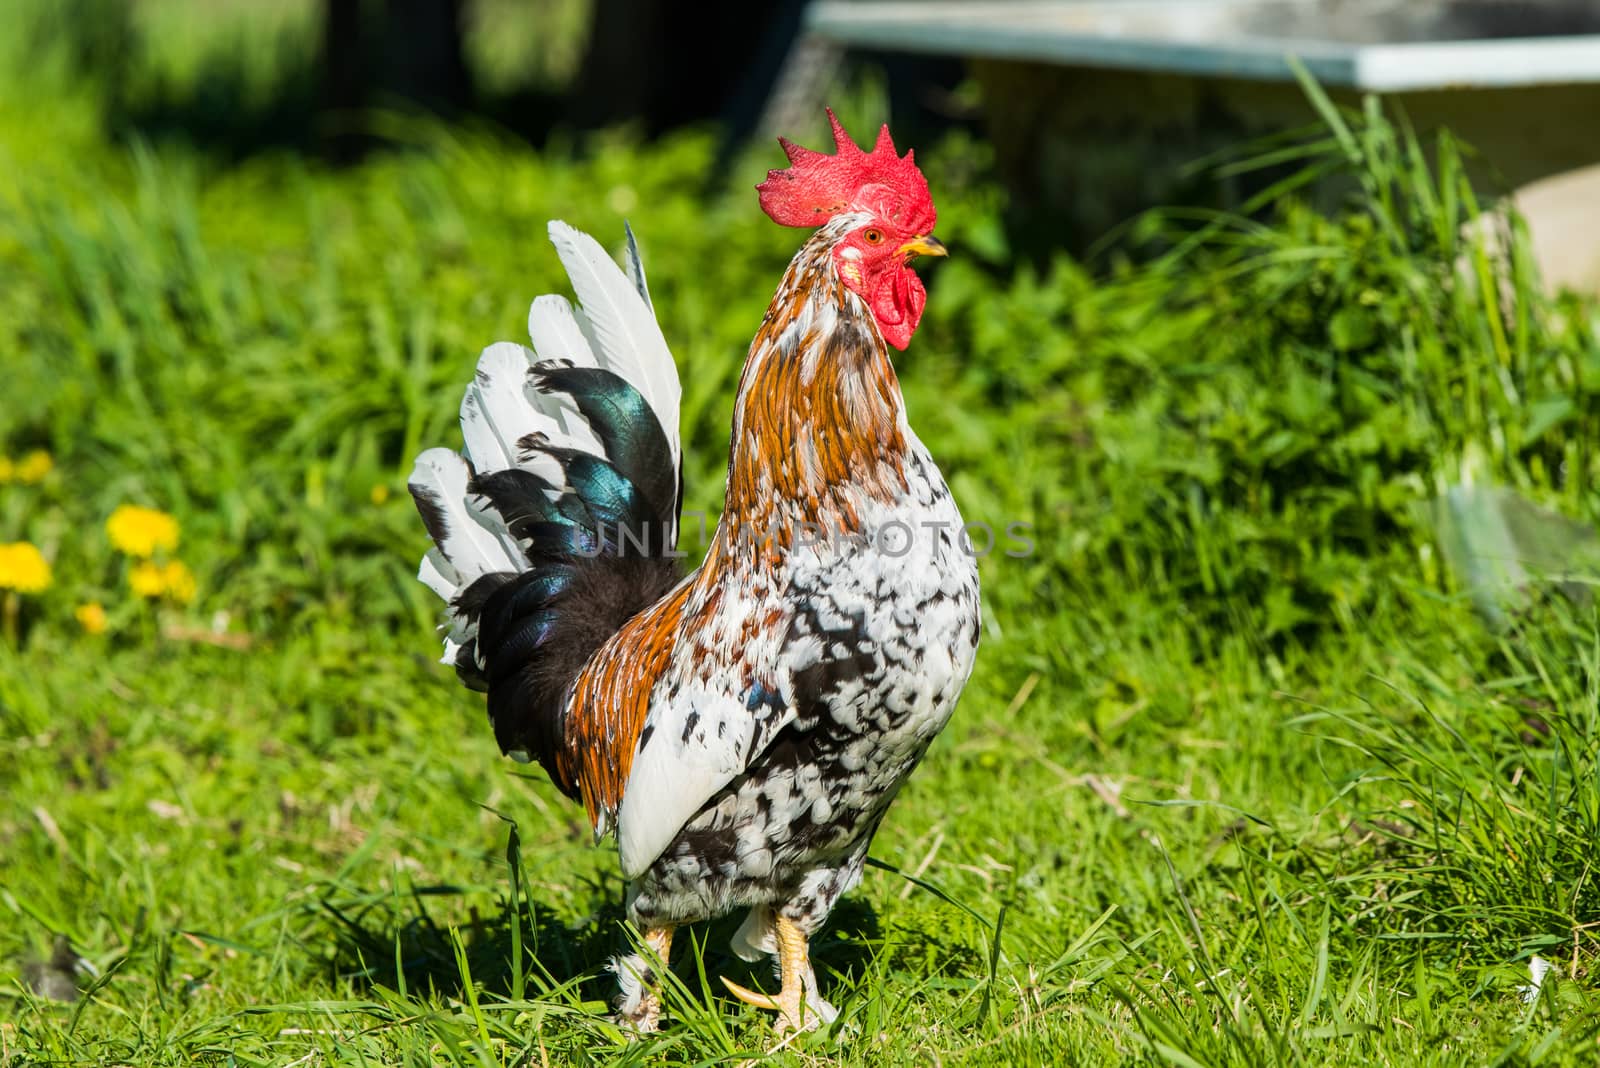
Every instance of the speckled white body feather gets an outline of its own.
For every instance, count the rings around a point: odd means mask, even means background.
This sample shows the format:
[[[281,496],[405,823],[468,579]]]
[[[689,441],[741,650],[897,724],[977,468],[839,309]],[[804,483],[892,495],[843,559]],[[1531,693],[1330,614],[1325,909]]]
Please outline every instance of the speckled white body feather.
[[[868,520],[897,552],[838,538],[794,552],[773,583],[722,600],[723,634],[738,635],[742,619],[777,607],[789,622],[785,629],[763,637],[764,648],[729,653],[774,665],[782,710],[750,706],[749,695],[729,692],[730,678],[684,689],[670,681],[693,675],[687,664],[659,682],[617,825],[624,873],[636,881],[632,909],[641,923],[681,922],[782,899],[773,887],[788,884],[799,893],[782,902],[818,924],[834,900],[858,880],[870,836],[897,790],[951,714],[973,666],[978,641],[979,601],[976,561],[960,542],[961,515],[921,442],[914,444],[911,485],[902,501],[870,511]],[[860,676],[838,681],[804,722],[799,722],[808,670],[851,661]],[[814,760],[763,760],[761,746],[792,724],[814,743]]]

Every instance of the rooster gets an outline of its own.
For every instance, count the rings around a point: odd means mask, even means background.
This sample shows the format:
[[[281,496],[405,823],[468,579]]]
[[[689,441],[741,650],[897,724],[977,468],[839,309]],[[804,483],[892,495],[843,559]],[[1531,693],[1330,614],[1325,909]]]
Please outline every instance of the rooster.
[[[627,886],[626,909],[644,944],[611,964],[618,978],[617,1019],[639,1033],[658,1027],[660,977],[676,926],[746,909],[732,947],[745,960],[776,956],[780,990],[769,996],[723,980],[739,999],[776,1012],[779,1034],[830,1023],[838,1013],[820,994],[807,946],[839,897],[859,882],[870,842],[894,796],[951,714],[976,658],[980,608],[976,564],[947,484],[909,424],[888,348],[905,349],[918,325],[927,296],[909,261],[947,252],[932,234],[936,208],[911,152],[900,158],[884,125],[871,152],[858,148],[829,110],[836,151],[828,155],[779,139],[790,163],[757,186],[762,210],[778,224],[815,230],[789,265],[746,356],[733,419],[724,511],[699,569],[680,575],[677,547],[682,494],[678,372],[657,322],[632,229],[626,230],[624,273],[592,238],[558,221],[548,231],[582,308],[556,295],[536,298],[528,318],[532,349],[502,342],[484,350],[460,408],[466,455],[435,447],[419,456],[409,486],[433,542],[418,577],[449,603],[444,657],[468,686],[484,691],[498,745],[515,761],[540,763],[560,790],[583,803],[597,837],[614,831]]]

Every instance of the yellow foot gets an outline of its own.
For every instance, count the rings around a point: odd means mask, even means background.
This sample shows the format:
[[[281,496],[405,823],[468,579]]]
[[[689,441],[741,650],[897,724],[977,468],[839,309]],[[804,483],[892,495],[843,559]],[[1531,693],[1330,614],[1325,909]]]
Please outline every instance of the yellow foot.
[[[756,1007],[778,1012],[774,1027],[780,1036],[799,1031],[809,1031],[830,1023],[838,1016],[837,1010],[817,995],[815,975],[809,961],[807,936],[795,923],[779,914],[775,919],[776,937],[782,986],[778,995],[764,995],[747,989],[724,978],[723,982],[736,998]]]
[[[808,988],[796,984],[774,996],[755,992],[724,977],[720,979],[734,997],[759,1009],[774,1011],[778,1014],[773,1027],[780,1037],[796,1032],[812,1031],[831,1023],[837,1018],[838,1010],[811,990],[814,986],[814,976],[807,976],[812,980]]]

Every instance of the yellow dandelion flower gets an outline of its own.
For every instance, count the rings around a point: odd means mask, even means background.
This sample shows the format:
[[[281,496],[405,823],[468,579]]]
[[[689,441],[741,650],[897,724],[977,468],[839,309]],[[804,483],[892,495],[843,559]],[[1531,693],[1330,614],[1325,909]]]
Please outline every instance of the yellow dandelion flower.
[[[136,595],[149,599],[159,598],[166,589],[166,581],[164,568],[148,561],[141,561],[130,570],[128,577],[130,586]]]
[[[113,545],[120,551],[131,556],[147,559],[158,550],[172,551],[176,548],[179,538],[179,525],[171,515],[157,510],[134,505],[122,505],[115,510],[107,522],[107,532]]]
[[[128,577],[130,586],[135,594],[146,599],[157,599],[164,596],[180,603],[187,603],[193,600],[196,592],[196,581],[190,569],[180,561],[172,561],[163,565],[148,561],[140,561],[130,571]]]
[[[49,453],[43,450],[33,450],[13,465],[13,476],[16,481],[25,484],[36,484],[43,481],[53,469],[53,460]]]
[[[0,485],[4,485],[14,480],[15,474],[15,466],[12,460],[4,456],[0,456]]]
[[[75,610],[75,616],[85,632],[90,635],[100,635],[107,629],[107,615],[103,606],[96,602],[89,602],[78,606]]]
[[[18,593],[38,593],[48,588],[51,582],[51,568],[37,547],[27,542],[0,544],[0,589],[12,590]]]
[[[389,499],[390,493],[389,487],[384,483],[374,484],[370,492],[370,499],[372,504],[377,505],[382,505]]]
[[[187,604],[193,600],[196,592],[196,584],[194,576],[188,567],[180,561],[175,560],[166,564],[163,570],[163,578],[167,595],[177,602]]]

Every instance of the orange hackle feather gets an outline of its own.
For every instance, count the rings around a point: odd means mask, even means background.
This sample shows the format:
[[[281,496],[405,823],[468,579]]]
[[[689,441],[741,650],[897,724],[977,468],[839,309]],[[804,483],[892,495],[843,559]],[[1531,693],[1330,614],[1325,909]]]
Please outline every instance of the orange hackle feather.
[[[821,295],[837,304],[845,300],[843,287],[827,266],[826,256],[801,258],[775,298],[751,348],[770,357],[747,361],[739,386],[723,523],[737,536],[757,537],[767,550],[787,552],[793,539],[806,533],[799,524],[817,525],[830,534],[859,532],[861,523],[843,487],[849,485],[877,500],[887,500],[905,488],[900,463],[905,444],[899,425],[898,381],[884,348],[861,343],[865,335],[825,331],[819,323],[796,341],[795,351],[818,350],[809,372],[798,358],[778,358],[779,340],[807,303]],[[773,509],[781,504],[787,514],[775,517]]]

